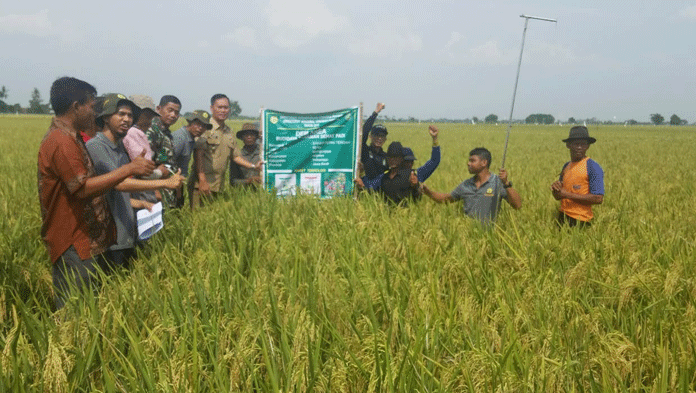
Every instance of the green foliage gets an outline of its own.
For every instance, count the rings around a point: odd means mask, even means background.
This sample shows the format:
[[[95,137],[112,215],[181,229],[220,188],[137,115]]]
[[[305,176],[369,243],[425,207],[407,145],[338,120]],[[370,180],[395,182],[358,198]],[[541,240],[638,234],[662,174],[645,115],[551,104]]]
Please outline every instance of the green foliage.
[[[0,99],[8,98],[7,97],[7,90],[5,86],[3,85],[0,90]]]
[[[574,117],[570,117],[567,122],[571,124],[575,124],[576,123],[576,119]]]
[[[493,123],[497,123],[498,121],[498,116],[494,114],[490,114],[485,118],[485,122],[489,124]]]
[[[694,158],[695,129],[676,127],[669,135],[649,127],[593,126],[590,133],[599,140],[587,153],[605,167],[606,201],[595,209],[595,224],[587,230],[556,229],[551,220],[558,205],[548,188],[569,155],[562,140],[568,127],[514,126],[506,166],[525,203],[520,212],[503,205],[497,227],[488,231],[461,215],[460,204],[439,205],[425,199],[404,210],[388,208],[373,195],[324,201],[305,196],[282,201],[264,193],[226,191],[221,199],[194,214],[187,210],[166,213],[164,229],[141,251],[132,272],[106,278],[98,294],[72,300],[64,310],[52,314],[50,266],[41,240],[35,177],[37,149],[51,118],[34,116],[0,116],[0,168],[8,175],[0,189],[0,311],[0,391],[114,392],[129,391],[269,391],[357,392],[412,391],[544,391],[691,391],[696,384],[696,270],[695,215],[691,215],[696,171],[680,171],[662,181],[659,191],[635,186],[660,175],[661,168]],[[444,152],[440,166],[427,183],[437,191],[449,191],[469,175],[460,152],[482,145],[491,149],[495,166],[505,140],[505,126],[441,124],[439,138]],[[424,125],[388,123],[391,140],[409,141],[419,158],[430,154],[430,138]]]
[[[678,115],[674,114],[670,117],[670,125],[682,125],[682,120]]]
[[[32,93],[31,99],[29,102],[29,107],[27,112],[33,114],[46,114],[50,113],[50,109],[49,104],[44,104],[39,91],[36,87]]]
[[[533,114],[529,116],[525,119],[525,123],[530,124],[552,124],[555,122],[555,118],[552,115],[548,114]]]
[[[230,117],[234,118],[239,116],[241,114],[242,110],[240,106],[239,105],[238,101],[230,101]]]
[[[651,117],[651,122],[656,125],[660,125],[664,123],[664,117],[658,113],[654,113],[656,114],[651,114],[650,119]]]

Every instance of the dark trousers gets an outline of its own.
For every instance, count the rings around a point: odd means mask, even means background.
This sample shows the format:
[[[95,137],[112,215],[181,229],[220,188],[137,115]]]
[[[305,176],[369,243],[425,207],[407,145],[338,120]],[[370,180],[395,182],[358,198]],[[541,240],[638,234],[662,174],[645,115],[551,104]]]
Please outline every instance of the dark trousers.
[[[71,246],[54,263],[52,269],[52,278],[55,294],[54,302],[57,309],[61,309],[74,290],[75,292],[89,290],[96,291],[99,286],[98,271],[107,269],[108,263],[102,254],[93,257],[85,260],[81,259],[73,246]]]
[[[566,225],[570,227],[574,227],[577,226],[582,228],[591,226],[591,223],[588,221],[584,221],[576,219],[567,215],[559,210],[557,218],[557,225],[560,227]]]

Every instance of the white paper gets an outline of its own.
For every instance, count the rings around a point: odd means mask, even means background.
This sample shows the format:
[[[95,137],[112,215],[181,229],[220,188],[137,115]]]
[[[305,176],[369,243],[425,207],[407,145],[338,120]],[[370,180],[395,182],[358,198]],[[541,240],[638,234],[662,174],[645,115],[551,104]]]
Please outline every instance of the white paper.
[[[145,209],[138,210],[136,214],[137,219],[138,235],[139,240],[146,240],[159,231],[163,227],[162,210],[162,203],[159,202],[152,207],[152,212]]]

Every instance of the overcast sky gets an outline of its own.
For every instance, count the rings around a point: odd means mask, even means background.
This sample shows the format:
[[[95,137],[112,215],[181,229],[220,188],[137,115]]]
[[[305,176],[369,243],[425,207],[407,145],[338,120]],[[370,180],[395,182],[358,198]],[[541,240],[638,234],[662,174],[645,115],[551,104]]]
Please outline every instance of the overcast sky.
[[[33,88],[38,87],[46,103],[51,83],[59,76],[74,76],[92,83],[100,93],[148,94],[158,100],[162,94],[176,94],[183,102],[183,111],[208,108],[210,95],[221,92],[238,101],[245,115],[255,116],[261,106],[282,111],[318,112],[349,107],[363,102],[368,113],[378,101],[386,102],[385,116],[433,118],[465,118],[493,114],[508,119],[524,23],[519,14],[556,18],[558,23],[529,21],[514,118],[523,118],[532,113],[548,113],[565,120],[569,117],[648,121],[651,113],[660,113],[667,118],[673,114],[696,122],[696,1],[586,1],[582,7],[578,1],[450,1],[446,0],[342,1],[335,0],[181,1],[4,1],[0,2],[0,84],[8,87],[8,103],[27,105]]]

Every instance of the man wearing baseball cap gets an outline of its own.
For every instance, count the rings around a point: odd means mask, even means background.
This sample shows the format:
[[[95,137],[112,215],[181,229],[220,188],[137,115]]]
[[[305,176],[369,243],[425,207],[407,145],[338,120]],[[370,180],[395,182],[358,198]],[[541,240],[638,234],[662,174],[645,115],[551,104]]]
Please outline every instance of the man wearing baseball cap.
[[[386,152],[382,149],[386,140],[388,132],[385,126],[380,124],[372,126],[378,115],[385,107],[385,103],[378,103],[375,110],[372,114],[365,122],[362,129],[361,161],[367,180],[373,179],[388,170]],[[368,135],[371,139],[371,143],[368,147],[367,143]]]
[[[116,224],[117,235],[116,244],[109,247],[105,254],[107,260],[115,267],[129,268],[130,261],[135,254],[136,224],[134,209],[152,208],[152,203],[141,200],[131,198],[131,192],[140,191],[148,191],[162,188],[175,189],[181,186],[184,178],[178,173],[165,180],[142,180],[131,178],[125,179],[105,194],[112,215]],[[96,123],[102,130],[85,145],[92,159],[96,174],[101,175],[112,171],[131,162],[122,142],[133,122],[133,113],[139,111],[138,107],[123,95],[119,94],[107,94],[99,99],[101,109],[97,116]],[[146,153],[144,149],[139,157],[144,157]]]
[[[240,150],[240,156],[248,162],[252,164],[256,164],[261,161],[260,151],[260,147],[257,142],[259,135],[258,126],[251,123],[245,123],[240,131],[236,132],[236,137],[243,142],[243,146]],[[238,165],[233,159],[230,164],[230,185],[238,187],[255,187],[261,183],[260,170],[255,168],[248,168]]]
[[[591,144],[595,143],[596,139],[589,136],[589,130],[584,126],[576,126],[570,129],[569,137],[563,140],[569,150],[571,160],[564,165],[558,180],[551,185],[551,192],[555,199],[561,201],[557,220],[559,225],[580,226],[589,226],[593,216],[592,205],[602,203],[604,194],[604,174],[600,165],[585,155]]]

